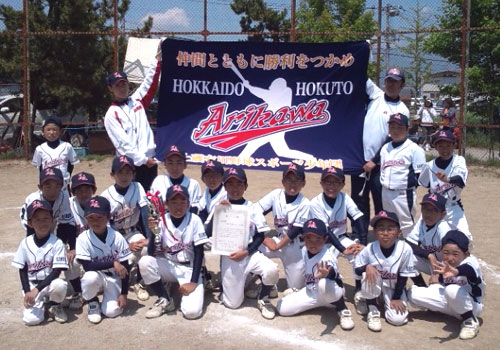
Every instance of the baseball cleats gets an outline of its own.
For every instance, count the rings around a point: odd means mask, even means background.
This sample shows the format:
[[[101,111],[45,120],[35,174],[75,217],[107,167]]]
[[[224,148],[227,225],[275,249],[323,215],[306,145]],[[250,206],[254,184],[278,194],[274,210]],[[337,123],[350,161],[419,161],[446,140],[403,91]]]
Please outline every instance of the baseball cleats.
[[[175,306],[172,300],[168,300],[164,297],[160,297],[150,308],[146,313],[146,318],[150,319],[160,317],[162,314],[172,312],[175,310]]]
[[[352,314],[350,310],[349,309],[345,309],[337,313],[339,314],[340,321],[340,325],[343,330],[352,330],[354,327],[354,322],[352,318]]]
[[[63,323],[67,322],[67,316],[61,304],[56,304],[51,306],[50,306],[48,310],[49,317],[53,318],[56,322],[61,323]]]
[[[462,327],[459,336],[460,339],[465,340],[472,339],[478,335],[479,331],[479,322],[473,318],[471,317],[466,320],[462,323]]]
[[[260,283],[259,285],[255,286],[252,288],[247,289],[245,292],[245,296],[248,298],[253,299],[257,299],[260,295],[262,287]],[[278,292],[277,287],[278,286],[274,285],[269,294],[269,298],[273,298],[273,299],[278,297]]]
[[[95,301],[93,301],[88,303],[88,319],[90,323],[97,324],[101,321],[102,317],[101,316],[101,312],[99,302]]]
[[[263,317],[267,319],[273,319],[275,316],[275,309],[271,302],[267,299],[269,298],[265,298],[263,299],[259,299],[257,302],[257,306],[259,310],[260,310]]]
[[[380,312],[375,310],[371,310],[370,312],[369,310],[367,317],[368,329],[369,329],[374,332],[380,332],[382,328],[382,326],[380,316]]]
[[[145,301],[149,299],[149,294],[145,287],[140,283],[136,283],[133,287],[134,292],[136,293],[137,299],[141,301]]]
[[[74,293],[70,298],[65,300],[63,303],[65,303],[68,305],[62,305],[67,307],[71,310],[78,310],[82,308],[83,304],[83,300],[81,294],[82,293]]]
[[[361,315],[366,315],[368,312],[368,308],[366,302],[366,301],[361,295],[361,291],[357,291],[354,296],[354,302],[355,308],[357,313]]]
[[[284,297],[290,295],[299,291],[299,289],[295,288],[290,288],[286,289],[283,293],[283,295]]]

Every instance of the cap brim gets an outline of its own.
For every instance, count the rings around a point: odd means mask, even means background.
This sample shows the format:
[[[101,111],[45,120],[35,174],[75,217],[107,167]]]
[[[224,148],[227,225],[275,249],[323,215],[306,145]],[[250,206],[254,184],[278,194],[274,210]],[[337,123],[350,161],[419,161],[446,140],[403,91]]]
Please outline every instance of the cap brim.
[[[165,159],[173,155],[177,155],[183,158],[184,159],[186,159],[186,156],[180,152],[174,151],[170,151],[172,152],[167,152],[164,159]]]
[[[435,202],[426,200],[422,200],[420,203],[420,205],[427,204],[429,204],[436,208],[436,209],[441,210],[445,210],[443,207],[443,209],[438,207]]]
[[[64,183],[64,180],[60,178],[52,176],[48,176],[50,177],[45,177],[41,182],[40,180],[40,184],[42,184],[46,182],[47,181],[51,180],[55,180],[61,183]]]
[[[166,199],[167,201],[170,200],[179,195],[188,200],[189,200],[189,196],[186,196],[186,194],[182,192],[175,192]]]
[[[391,221],[395,223],[400,227],[400,223],[396,220],[388,216],[384,216],[386,217],[376,217],[370,220],[370,226],[375,227],[376,223],[381,220],[384,219],[390,220]]]
[[[76,185],[71,185],[71,187],[69,188],[73,189],[80,186],[85,185],[92,186],[90,187],[96,188],[96,184],[95,183],[85,182],[80,182],[78,183],[74,184]]]
[[[114,81],[113,83],[107,85],[112,86],[113,86],[117,84],[117,83],[121,81],[125,81],[128,82],[128,79],[122,78],[119,79]]]
[[[404,78],[400,76],[391,74],[385,76],[384,80],[387,79],[400,80],[404,80]]]
[[[224,183],[228,181],[229,179],[234,178],[240,181],[245,182],[246,182],[245,180],[240,178],[239,176],[235,174],[230,174],[232,175],[226,176],[228,177],[224,179]]]
[[[42,206],[43,207],[36,208],[35,210],[31,211],[29,215],[28,214],[28,219],[31,219],[32,218],[34,213],[39,210],[44,210],[50,212],[54,211],[53,210],[48,208],[46,208]]]
[[[341,180],[345,180],[345,176],[342,176],[335,173],[326,173],[321,176],[321,180],[323,180],[328,177],[330,176],[335,177]]]

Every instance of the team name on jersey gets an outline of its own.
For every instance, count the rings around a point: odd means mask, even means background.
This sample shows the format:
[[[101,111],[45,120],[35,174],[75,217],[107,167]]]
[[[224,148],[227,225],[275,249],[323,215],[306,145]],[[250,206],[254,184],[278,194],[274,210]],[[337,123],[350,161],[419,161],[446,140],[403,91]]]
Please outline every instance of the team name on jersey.
[[[290,223],[288,223],[288,218],[286,217],[282,218],[274,217],[274,223],[275,227],[281,227],[286,226]]]
[[[171,246],[170,247],[166,246],[164,251],[165,253],[174,255],[183,250],[186,250],[192,247],[193,243],[192,242],[186,243],[182,242],[178,242]]]
[[[306,273],[305,276],[305,281],[306,285],[315,284],[319,281],[318,280],[315,276],[314,274],[310,274]]]
[[[452,277],[454,278],[449,278],[443,279],[444,284],[447,285],[452,284],[456,284],[462,286],[466,285],[468,283],[466,279],[464,278],[460,278]]]
[[[400,160],[388,160],[383,162],[382,169],[384,169],[388,167],[397,166],[403,166],[405,165],[405,161],[402,159]]]
[[[397,279],[397,273],[393,273],[389,271],[381,270],[377,269],[382,279],[390,280]]]
[[[450,189],[456,187],[456,185],[449,183],[440,183],[436,185],[435,188],[434,192],[437,193],[441,193],[445,192]]]
[[[423,249],[430,253],[440,252],[441,250],[441,246],[437,246],[430,244],[432,245],[422,245]]]
[[[54,167],[57,166],[62,165],[68,162],[67,158],[63,157],[64,158],[59,158],[48,160],[43,161],[42,165],[43,169],[50,167]]]
[[[330,227],[328,228],[337,228],[345,226],[347,223],[347,219],[342,219],[344,220],[336,220],[329,222],[328,226]]]
[[[118,251],[114,251],[112,254],[101,257],[95,257],[91,260],[94,262],[111,262],[117,260],[117,258],[119,255]]]
[[[52,266],[52,261],[35,261],[37,262],[29,263],[28,266],[28,272],[30,273],[34,273],[42,270],[46,268],[51,268]]]
[[[116,212],[112,215],[112,220],[115,222],[119,222],[134,215],[137,209],[136,208],[132,208],[126,207],[125,208]]]

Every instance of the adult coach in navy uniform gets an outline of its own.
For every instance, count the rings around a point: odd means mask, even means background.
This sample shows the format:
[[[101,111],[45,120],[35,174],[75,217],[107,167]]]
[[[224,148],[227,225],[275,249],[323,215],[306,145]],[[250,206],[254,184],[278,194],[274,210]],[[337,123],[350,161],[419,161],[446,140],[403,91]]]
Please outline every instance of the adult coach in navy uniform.
[[[136,181],[140,183],[147,192],[158,172],[157,162],[154,158],[156,146],[153,133],[147,118],[146,109],[155,95],[161,70],[161,42],[160,42],[156,56],[148,70],[144,80],[137,90],[129,96],[129,89],[127,77],[124,72],[115,72],[109,75],[107,79],[108,87],[114,99],[105,116],[104,122],[106,130],[116,150],[116,155],[125,155],[133,159],[136,170]]]
[[[383,145],[389,140],[388,129],[389,116],[398,113],[409,115],[409,111],[405,104],[401,101],[399,95],[404,86],[405,80],[404,72],[396,67],[387,70],[384,80],[384,91],[375,85],[372,80],[368,79],[366,86],[366,92],[370,101],[368,105],[364,122],[363,135],[363,147],[365,163],[363,167],[364,173],[351,175],[351,197],[364,215],[364,226],[367,233],[368,231],[368,220],[365,218],[370,218],[370,208],[369,195],[371,191],[374,205],[375,214],[382,210],[381,188],[380,177],[380,151]]]

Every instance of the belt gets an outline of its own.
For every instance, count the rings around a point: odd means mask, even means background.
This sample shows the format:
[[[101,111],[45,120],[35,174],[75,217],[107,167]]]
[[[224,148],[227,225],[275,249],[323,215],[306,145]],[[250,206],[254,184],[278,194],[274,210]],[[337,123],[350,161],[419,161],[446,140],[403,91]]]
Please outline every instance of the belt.
[[[350,237],[345,233],[338,236],[339,239],[343,237],[348,238]]]

